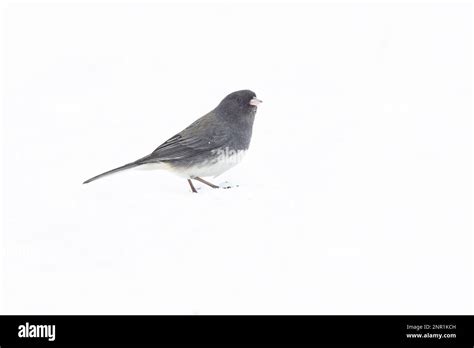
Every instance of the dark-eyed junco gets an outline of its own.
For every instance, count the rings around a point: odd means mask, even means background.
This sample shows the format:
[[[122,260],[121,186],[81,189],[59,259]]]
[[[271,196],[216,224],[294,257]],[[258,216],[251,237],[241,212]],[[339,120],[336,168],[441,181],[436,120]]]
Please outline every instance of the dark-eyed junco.
[[[231,93],[222,100],[216,108],[200,118],[182,131],[166,141],[150,154],[135,161],[103,173],[85,181],[85,184],[105,176],[124,170],[140,166],[150,166],[159,169],[167,169],[187,179],[192,191],[197,192],[191,180],[195,179],[214,188],[220,187],[201,178],[211,176],[216,177],[239,163],[249,146],[252,134],[252,129],[257,107],[262,101],[256,98],[256,94],[249,90],[242,90]]]

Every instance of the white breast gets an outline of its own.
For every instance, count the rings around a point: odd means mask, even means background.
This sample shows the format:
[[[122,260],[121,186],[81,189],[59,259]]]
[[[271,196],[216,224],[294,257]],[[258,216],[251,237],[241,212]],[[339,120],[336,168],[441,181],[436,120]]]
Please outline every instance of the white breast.
[[[215,150],[213,154],[215,157],[214,159],[204,163],[195,165],[187,168],[175,167],[168,163],[161,162],[145,164],[136,168],[138,169],[148,170],[161,169],[168,170],[179,176],[187,178],[200,177],[206,177],[211,176],[215,177],[219,175],[240,163],[246,151],[241,149],[237,151],[226,148],[225,150]]]
[[[214,159],[206,163],[200,164],[195,165],[186,169],[169,167],[174,173],[180,176],[188,178],[197,177],[204,177],[211,176],[215,177],[219,175],[240,163],[246,151],[242,150],[237,151],[231,150],[225,149],[227,150],[216,150],[215,154],[218,156]]]

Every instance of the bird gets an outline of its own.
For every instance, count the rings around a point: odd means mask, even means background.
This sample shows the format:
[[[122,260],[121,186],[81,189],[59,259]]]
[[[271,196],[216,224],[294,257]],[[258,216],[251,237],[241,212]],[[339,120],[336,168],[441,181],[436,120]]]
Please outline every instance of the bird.
[[[253,125],[257,109],[262,100],[258,99],[252,90],[239,90],[229,94],[212,110],[160,145],[151,153],[139,159],[95,176],[83,182],[85,184],[118,172],[138,167],[142,167],[146,169],[164,169],[186,179],[193,193],[198,193],[192,181],[193,179],[213,188],[221,188],[201,177],[216,177],[233,167],[240,162],[248,149],[251,141]]]

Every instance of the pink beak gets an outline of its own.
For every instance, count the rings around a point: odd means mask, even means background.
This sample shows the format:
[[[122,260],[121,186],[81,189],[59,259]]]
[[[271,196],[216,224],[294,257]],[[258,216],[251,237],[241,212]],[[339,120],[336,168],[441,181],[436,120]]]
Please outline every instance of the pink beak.
[[[260,100],[255,97],[253,97],[249,103],[249,104],[253,106],[258,106],[261,102],[262,104],[262,100]]]

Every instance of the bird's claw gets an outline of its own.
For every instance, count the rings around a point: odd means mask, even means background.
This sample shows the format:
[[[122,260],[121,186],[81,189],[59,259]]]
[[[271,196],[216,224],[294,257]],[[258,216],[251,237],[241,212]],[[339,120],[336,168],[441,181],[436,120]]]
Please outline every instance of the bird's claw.
[[[228,189],[236,187],[239,187],[239,185],[234,185],[228,182],[224,182],[220,184],[219,183],[219,188],[224,189]]]

